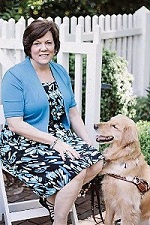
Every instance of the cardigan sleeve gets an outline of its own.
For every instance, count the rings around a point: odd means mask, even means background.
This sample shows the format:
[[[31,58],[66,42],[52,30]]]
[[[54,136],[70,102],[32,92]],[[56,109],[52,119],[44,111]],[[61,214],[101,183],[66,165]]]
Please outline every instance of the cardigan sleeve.
[[[21,82],[15,75],[11,73],[11,70],[8,70],[5,74],[2,81],[2,102],[4,109],[4,113],[6,118],[13,117],[22,117],[23,115],[24,104],[23,93]]]

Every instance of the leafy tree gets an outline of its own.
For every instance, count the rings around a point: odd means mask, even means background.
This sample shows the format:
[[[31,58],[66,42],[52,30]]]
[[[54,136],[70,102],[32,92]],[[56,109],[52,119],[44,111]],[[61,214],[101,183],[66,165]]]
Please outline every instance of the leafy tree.
[[[122,14],[126,13],[127,14],[132,13],[132,14],[137,10],[143,6],[144,6],[150,10],[150,1],[148,0],[124,0],[120,1],[112,0],[101,0],[96,2],[100,2],[99,5],[99,7],[96,7],[99,9],[98,14],[102,14],[101,13],[105,15],[108,14],[110,15],[115,14]]]
[[[26,19],[27,19],[33,16],[33,18],[36,18],[37,15],[40,16],[39,14],[39,10],[40,10],[43,3],[43,1],[41,0],[36,1],[32,0],[11,0],[13,1],[5,0],[1,0],[0,3],[0,17],[6,20],[10,20],[8,19],[13,18],[17,21],[22,16]]]
[[[0,0],[0,17],[7,20],[11,18],[13,18],[17,21],[22,15],[26,20],[30,17],[36,18],[41,17],[45,18],[50,17],[54,18],[58,16],[60,17],[69,16],[67,17],[76,16],[76,17],[89,15],[91,16],[104,14],[102,15],[111,14],[109,15],[116,14],[133,13],[138,9],[143,6],[148,7],[146,8],[150,9],[150,1],[148,0],[123,0],[121,1],[111,0],[58,0],[12,0]]]
[[[11,18],[15,18],[17,21],[20,17],[19,12],[18,13],[19,5],[19,1],[14,1],[16,0],[12,1],[2,0],[0,2],[0,17],[3,19],[7,20]]]

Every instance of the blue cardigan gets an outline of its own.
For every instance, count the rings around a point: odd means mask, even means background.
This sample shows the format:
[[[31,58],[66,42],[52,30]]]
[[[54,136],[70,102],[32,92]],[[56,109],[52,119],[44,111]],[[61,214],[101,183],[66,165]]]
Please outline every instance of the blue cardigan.
[[[40,130],[47,132],[48,128],[49,114],[49,109],[50,110],[48,101],[46,93],[32,65],[29,56],[24,61],[16,65],[8,70],[5,74],[2,81],[2,102],[4,109],[4,113],[6,118],[15,117],[23,117],[23,120],[28,123]],[[74,107],[76,104],[70,81],[70,77],[64,68],[60,65],[50,61],[49,65],[60,90],[62,94],[64,101],[66,115],[63,119],[63,123],[66,129],[70,128],[69,112],[69,108]]]

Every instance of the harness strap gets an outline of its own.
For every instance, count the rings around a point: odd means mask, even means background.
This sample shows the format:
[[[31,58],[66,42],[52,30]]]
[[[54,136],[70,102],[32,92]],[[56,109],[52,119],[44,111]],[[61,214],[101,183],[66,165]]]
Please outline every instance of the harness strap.
[[[139,178],[135,176],[134,178],[130,177],[123,177],[119,175],[115,174],[108,173],[106,174],[117,179],[123,180],[134,184],[137,187],[141,194],[145,194],[150,188],[149,185],[146,180],[145,180],[141,178]]]

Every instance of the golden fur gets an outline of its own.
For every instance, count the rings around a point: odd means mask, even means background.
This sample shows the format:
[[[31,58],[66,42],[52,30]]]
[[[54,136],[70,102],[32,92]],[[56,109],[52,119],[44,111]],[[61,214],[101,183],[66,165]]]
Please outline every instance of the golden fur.
[[[102,174],[110,173],[119,175],[123,177],[128,177],[133,178],[136,176],[145,180],[150,186],[150,168],[145,161],[140,149],[140,144],[138,138],[138,134],[137,130],[136,125],[134,121],[123,115],[120,114],[116,116],[111,118],[110,121],[97,124],[93,125],[97,133],[96,140],[101,143],[110,143],[109,147],[105,150],[103,154],[105,158],[106,162],[102,170]],[[103,191],[106,210],[105,223],[107,225],[112,225],[115,217],[119,217],[121,220],[121,225],[150,225],[150,190],[148,191],[142,196],[135,184],[112,177],[108,175],[105,175],[102,184],[102,189]]]

